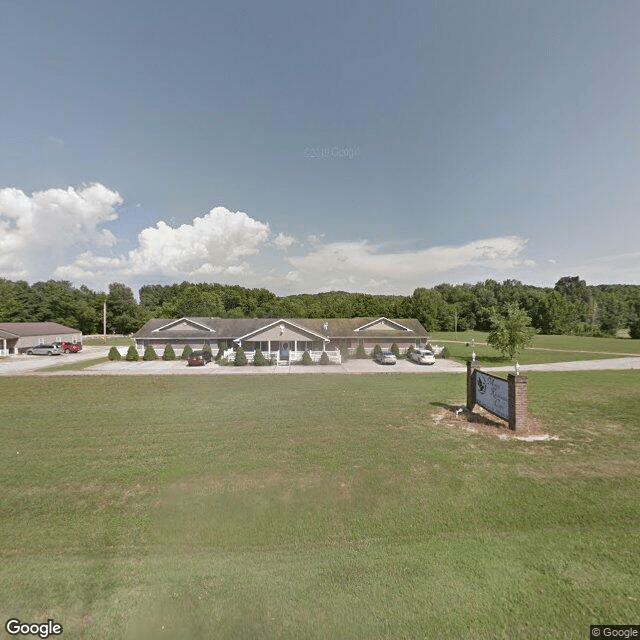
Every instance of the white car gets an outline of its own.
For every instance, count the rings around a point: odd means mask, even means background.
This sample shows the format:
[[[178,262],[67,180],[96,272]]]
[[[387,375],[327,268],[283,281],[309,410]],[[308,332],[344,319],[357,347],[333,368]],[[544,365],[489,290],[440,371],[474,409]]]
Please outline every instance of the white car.
[[[421,364],[434,365],[436,361],[434,354],[430,351],[426,349],[417,349],[410,353],[409,358],[415,362]]]

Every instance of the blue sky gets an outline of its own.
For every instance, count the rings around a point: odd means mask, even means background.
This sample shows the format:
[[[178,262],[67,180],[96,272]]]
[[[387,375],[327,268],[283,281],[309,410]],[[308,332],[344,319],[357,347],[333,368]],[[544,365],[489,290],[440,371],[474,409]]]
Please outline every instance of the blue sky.
[[[144,284],[195,281],[236,283],[282,294],[336,289],[405,294],[419,286],[511,278],[549,287],[564,275],[579,275],[590,283],[640,283],[640,4],[631,0],[395,2],[264,2],[23,0],[5,11],[0,33],[0,277],[33,281],[56,277],[102,290],[110,282],[124,282],[135,289]]]

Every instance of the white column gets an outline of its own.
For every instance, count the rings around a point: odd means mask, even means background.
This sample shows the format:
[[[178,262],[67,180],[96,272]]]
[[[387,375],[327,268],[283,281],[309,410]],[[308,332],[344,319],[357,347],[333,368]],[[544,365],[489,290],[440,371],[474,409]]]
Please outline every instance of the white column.
[[[269,339],[268,341],[268,352],[269,356],[268,356],[270,359],[271,349],[271,343]]]
[[[297,340],[294,340],[294,353],[297,352]]]

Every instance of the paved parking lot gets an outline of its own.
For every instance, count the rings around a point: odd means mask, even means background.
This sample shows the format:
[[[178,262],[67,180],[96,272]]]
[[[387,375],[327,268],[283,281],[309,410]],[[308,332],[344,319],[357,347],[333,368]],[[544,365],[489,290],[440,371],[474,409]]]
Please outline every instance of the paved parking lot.
[[[438,360],[434,366],[418,365],[405,360],[399,360],[396,365],[381,365],[369,359],[357,360],[353,359],[339,365],[313,365],[271,366],[259,367],[248,365],[241,367],[223,366],[213,363],[198,367],[190,367],[182,360],[170,361],[107,362],[90,368],[81,373],[87,375],[198,375],[278,375],[301,374],[323,374],[348,373],[352,374],[373,373],[409,373],[424,374],[434,372],[458,372],[467,371],[465,366],[450,360]]]

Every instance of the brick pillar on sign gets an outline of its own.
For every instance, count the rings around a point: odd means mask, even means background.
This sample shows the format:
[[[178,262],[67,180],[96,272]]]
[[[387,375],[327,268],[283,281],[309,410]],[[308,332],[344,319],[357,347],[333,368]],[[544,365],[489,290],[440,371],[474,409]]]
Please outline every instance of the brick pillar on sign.
[[[469,411],[472,411],[476,403],[476,379],[475,372],[479,366],[477,360],[467,361],[467,402],[466,406]]]
[[[525,426],[527,418],[528,402],[527,377],[518,375],[508,374],[509,398],[509,428],[514,431]]]

